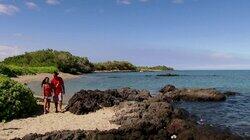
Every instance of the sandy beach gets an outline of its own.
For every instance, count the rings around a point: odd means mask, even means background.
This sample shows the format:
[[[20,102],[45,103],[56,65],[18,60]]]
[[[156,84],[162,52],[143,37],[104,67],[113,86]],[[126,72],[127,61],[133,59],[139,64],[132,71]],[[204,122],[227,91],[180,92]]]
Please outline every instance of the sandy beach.
[[[39,73],[41,74],[32,75],[28,75],[20,76],[13,78],[12,79],[16,81],[24,84],[27,83],[34,81],[41,81],[46,77],[52,78],[53,74],[45,73]],[[64,80],[77,78],[81,76],[78,75],[74,75],[66,73],[64,73],[60,72],[59,76],[63,78]]]
[[[105,130],[116,129],[120,126],[113,124],[109,122],[115,114],[115,111],[111,108],[104,108],[95,112],[84,115],[76,115],[69,112],[61,113],[51,113],[44,115],[22,119],[13,120],[9,122],[5,123],[0,123],[0,139],[11,139],[17,137],[22,137],[30,133],[37,133],[42,134],[56,130],[75,130],[79,129],[86,130],[94,130],[96,129],[101,130]]]

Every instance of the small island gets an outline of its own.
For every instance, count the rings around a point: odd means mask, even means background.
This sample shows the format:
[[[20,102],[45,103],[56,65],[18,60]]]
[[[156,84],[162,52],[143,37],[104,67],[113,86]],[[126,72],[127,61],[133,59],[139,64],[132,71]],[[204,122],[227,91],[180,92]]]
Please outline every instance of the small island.
[[[143,72],[152,72],[165,71],[174,70],[174,68],[162,65],[158,65],[160,66],[138,66],[137,69],[138,71]]]

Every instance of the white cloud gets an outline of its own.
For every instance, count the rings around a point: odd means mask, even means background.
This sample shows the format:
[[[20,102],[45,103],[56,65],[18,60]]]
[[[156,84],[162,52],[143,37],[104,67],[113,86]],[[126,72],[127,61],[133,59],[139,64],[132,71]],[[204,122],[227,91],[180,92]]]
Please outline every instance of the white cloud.
[[[227,60],[228,59],[232,59],[235,57],[233,55],[226,53],[222,53],[217,52],[213,53],[209,56],[213,59],[222,59]]]
[[[17,55],[21,53],[21,49],[17,46],[12,46],[4,45],[0,45],[0,60],[2,60],[7,57]]]
[[[60,4],[60,1],[58,0],[46,0],[46,3],[50,5],[56,5]]]
[[[28,9],[33,10],[37,10],[38,8],[38,6],[33,2],[25,2],[25,6],[26,5]]]
[[[19,10],[19,8],[13,5],[3,4],[0,3],[0,15],[12,15],[18,12]]]
[[[131,4],[131,0],[117,0],[117,3],[120,4],[130,5]]]
[[[177,4],[183,4],[184,2],[184,0],[172,0],[172,3]]]

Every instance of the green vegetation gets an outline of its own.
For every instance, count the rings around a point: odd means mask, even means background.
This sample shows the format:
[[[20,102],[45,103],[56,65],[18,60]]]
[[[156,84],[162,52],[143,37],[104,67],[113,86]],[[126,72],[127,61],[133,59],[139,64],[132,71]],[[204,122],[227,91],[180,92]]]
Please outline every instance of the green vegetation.
[[[141,66],[137,67],[137,70],[140,71],[161,71],[174,70],[173,68],[169,67],[162,65],[164,66],[151,66],[153,67],[145,66]]]
[[[165,66],[152,66],[154,67],[142,66],[136,67],[136,66],[126,61],[110,61],[97,63],[93,64],[85,57],[73,56],[70,52],[52,50],[51,48],[46,50],[41,50],[33,52],[26,52],[25,54],[7,58],[0,64],[0,74],[3,74],[12,77],[20,75],[24,75],[40,73],[51,73],[55,71],[59,71],[67,73],[76,74],[88,73],[94,71],[160,71],[173,70],[173,68]]]
[[[31,75],[39,73],[53,73],[54,71],[58,71],[58,69],[57,68],[53,66],[49,67],[24,67],[9,65],[0,64],[0,74],[5,75],[9,77],[14,77],[22,75]]]
[[[108,62],[95,63],[94,65],[94,69],[97,71],[136,71],[136,66],[135,66],[132,64],[126,61],[106,61]]]
[[[74,56],[71,53],[63,51],[58,51],[50,49],[46,49],[48,50],[41,50],[33,52],[26,52],[25,54],[7,58],[2,62],[5,66],[6,65],[10,66],[16,70],[20,73],[25,74],[29,74],[33,72],[36,73],[47,72],[51,72],[51,70],[53,70],[58,69],[59,71],[74,74],[78,74],[92,72],[93,70],[93,64],[89,62],[89,61],[86,57],[82,57]],[[28,67],[27,69],[25,68]]]
[[[151,67],[147,66],[140,66],[136,67],[136,66],[126,61],[106,61],[108,62],[96,63],[95,62],[94,66],[95,71],[161,71],[174,70],[173,68],[165,66],[155,66]]]
[[[0,65],[0,74],[10,77],[16,77],[17,75],[11,68],[5,65],[1,64]]]
[[[0,121],[10,120],[11,119],[23,117],[31,115],[35,112],[36,112],[38,106],[31,90],[25,86],[12,80],[6,76],[0,75]]]
[[[58,69],[57,68],[53,66],[43,67],[27,67],[13,66],[9,66],[10,69],[16,73],[16,75],[30,75],[40,73],[53,73],[54,71],[58,71]]]

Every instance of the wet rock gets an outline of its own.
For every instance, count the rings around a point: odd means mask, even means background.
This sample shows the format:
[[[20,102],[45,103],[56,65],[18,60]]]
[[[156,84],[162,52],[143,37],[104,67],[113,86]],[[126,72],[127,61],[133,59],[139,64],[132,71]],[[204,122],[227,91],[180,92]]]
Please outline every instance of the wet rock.
[[[229,96],[233,96],[241,94],[240,93],[229,91],[227,91],[223,93],[224,95],[228,97]]]
[[[166,85],[166,86],[162,88],[159,92],[163,93],[170,92],[176,90],[176,87],[172,85]]]
[[[179,108],[175,108],[174,111],[173,115],[172,113],[172,118],[186,119],[191,117],[191,116],[188,111],[184,110],[186,109]]]
[[[161,94],[157,95],[156,98],[163,100],[163,101],[169,98],[179,101],[179,100],[196,101],[222,101],[226,100],[226,96],[222,93],[216,90],[211,88],[212,89],[189,89],[185,88],[181,89],[178,89],[171,85],[167,85],[162,89],[160,90]]]
[[[208,126],[204,126],[202,127],[193,127],[182,132],[178,134],[178,139],[185,140],[187,140],[191,138],[195,140],[243,140],[246,139],[237,135],[232,134],[232,132],[225,130],[221,130],[221,129]]]

